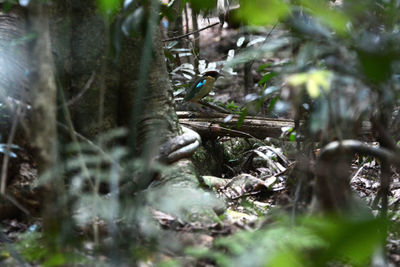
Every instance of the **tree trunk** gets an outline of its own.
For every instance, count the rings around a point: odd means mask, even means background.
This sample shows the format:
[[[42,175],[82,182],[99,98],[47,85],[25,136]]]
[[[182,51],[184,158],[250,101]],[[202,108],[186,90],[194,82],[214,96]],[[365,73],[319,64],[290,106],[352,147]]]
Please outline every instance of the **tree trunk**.
[[[138,131],[132,129],[136,144],[143,144],[150,129],[156,127],[159,131],[156,136],[162,136],[160,142],[167,140],[179,133],[177,119],[174,109],[172,90],[168,77],[161,46],[158,21],[153,27],[150,46],[139,33],[137,37],[124,39],[120,56],[116,58],[110,58],[109,52],[110,46],[109,42],[110,30],[114,25],[107,26],[107,22],[96,12],[95,1],[86,1],[72,0],[71,5],[56,2],[53,11],[53,18],[55,23],[52,29],[53,36],[52,41],[56,49],[58,69],[67,100],[72,99],[84,89],[93,74],[95,78],[90,87],[71,107],[72,118],[77,131],[91,138],[104,131],[118,126],[130,128],[134,116],[140,116],[135,119],[139,124]],[[145,58],[144,44],[150,47],[150,57]],[[149,73],[143,73],[143,69],[147,69]]]
[[[185,3],[184,4],[182,0],[174,0],[172,4],[172,9],[173,15],[175,20],[169,21],[168,30],[168,38],[171,38],[176,36],[180,36],[184,34],[183,29],[183,17],[182,15],[183,5],[187,3]],[[183,43],[181,38],[179,41],[178,39],[178,47],[183,47]]]
[[[108,54],[109,50],[109,31],[107,23],[96,10],[95,1],[89,1],[71,0],[70,2],[62,1],[53,2],[52,15],[52,43],[56,52],[56,62],[61,84],[64,90],[66,101],[76,99],[70,106],[72,120],[77,131],[90,138],[108,129],[114,128],[117,124],[117,94],[119,83],[119,67],[113,64]]]
[[[60,203],[58,198],[62,192],[63,184],[59,176],[54,170],[57,159],[56,101],[56,93],[57,89],[55,79],[53,56],[51,50],[48,9],[46,5],[33,1],[28,8],[30,30],[35,34],[35,38],[32,43],[30,51],[30,80],[32,100],[31,103],[31,125],[32,145],[35,150],[39,176],[51,172],[51,179],[45,184],[44,189],[45,193],[42,200],[44,204],[43,225],[44,232],[51,247],[55,249],[58,247],[54,236],[61,231],[61,226],[62,220],[60,214],[63,208],[56,204]]]
[[[8,12],[0,11],[0,83],[1,87],[0,92],[0,96],[3,102],[6,97],[13,97],[21,101],[26,101],[28,89],[27,68],[27,48],[26,46],[27,42],[23,40],[26,35],[26,15],[23,9],[15,7]],[[0,8],[3,8],[1,3]]]
[[[108,25],[104,18],[96,11],[95,1],[70,0],[70,4],[63,1],[54,2],[52,12],[52,42],[57,55],[56,59],[60,81],[64,89],[67,102],[81,93],[93,74],[95,77],[89,88],[71,107],[72,118],[76,131],[90,138],[109,129],[117,127],[124,127],[129,129],[129,144],[134,156],[140,155],[151,159],[158,153],[159,145],[182,133],[176,115],[173,94],[166,67],[162,47],[157,10],[159,2],[155,0],[151,1],[151,6],[145,7],[152,11],[147,20],[147,30],[138,34],[134,37],[124,37],[120,55],[114,59],[109,56],[110,40],[110,31],[115,25]],[[190,161],[186,160],[183,167],[187,169],[181,175],[188,174],[190,178],[184,178],[198,184]]]
[[[35,33],[36,37],[32,44],[30,51],[30,71],[29,75],[31,88],[32,102],[32,110],[31,115],[32,124],[31,131],[33,144],[37,151],[39,171],[41,173],[52,167],[55,163],[56,155],[56,142],[57,138],[56,123],[56,91],[57,89],[55,81],[53,58],[50,45],[49,24],[47,11],[45,5],[33,3],[29,7],[29,20],[31,27],[31,31]]]

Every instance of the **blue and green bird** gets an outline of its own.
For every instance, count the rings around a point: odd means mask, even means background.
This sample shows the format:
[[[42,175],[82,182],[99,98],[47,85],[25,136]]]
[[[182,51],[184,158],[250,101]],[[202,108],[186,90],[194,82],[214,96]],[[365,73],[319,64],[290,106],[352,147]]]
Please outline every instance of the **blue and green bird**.
[[[217,79],[219,75],[218,71],[212,70],[214,71],[209,71],[205,72],[202,76],[197,79],[189,89],[184,99],[186,101],[193,102],[197,102],[210,93],[211,90],[213,89],[214,83]]]

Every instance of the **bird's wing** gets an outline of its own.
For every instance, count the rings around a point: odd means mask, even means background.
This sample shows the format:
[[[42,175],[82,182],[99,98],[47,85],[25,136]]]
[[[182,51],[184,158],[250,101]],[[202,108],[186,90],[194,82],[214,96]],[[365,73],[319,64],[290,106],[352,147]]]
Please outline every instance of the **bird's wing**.
[[[185,101],[187,101],[191,99],[195,96],[196,92],[196,90],[195,90],[201,82],[205,81],[205,79],[204,77],[200,77],[196,79],[195,82],[191,85],[184,98]]]

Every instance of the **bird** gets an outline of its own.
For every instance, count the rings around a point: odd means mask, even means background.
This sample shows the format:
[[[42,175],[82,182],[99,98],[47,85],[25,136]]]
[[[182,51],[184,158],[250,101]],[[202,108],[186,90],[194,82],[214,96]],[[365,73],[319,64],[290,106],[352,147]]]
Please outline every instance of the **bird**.
[[[195,81],[190,88],[184,98],[185,101],[192,102],[197,102],[210,93],[210,92],[213,88],[214,83],[217,79],[219,75],[219,71],[211,70],[213,71],[208,71],[203,74],[202,76],[195,80]]]

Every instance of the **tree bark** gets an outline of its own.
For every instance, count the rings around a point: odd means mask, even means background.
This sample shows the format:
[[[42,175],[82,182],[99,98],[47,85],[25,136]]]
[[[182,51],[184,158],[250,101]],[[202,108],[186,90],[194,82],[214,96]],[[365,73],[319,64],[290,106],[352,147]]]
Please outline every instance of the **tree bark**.
[[[109,43],[110,31],[115,25],[108,25],[102,16],[96,12],[95,0],[89,1],[71,0],[70,3],[59,1],[53,3],[52,16],[54,22],[52,28],[52,42],[57,55],[56,60],[58,68],[58,73],[68,101],[78,95],[83,89],[94,72],[95,78],[89,89],[71,107],[72,120],[76,131],[90,138],[115,127],[124,127],[129,129],[130,140],[129,144],[134,156],[141,156],[150,159],[157,154],[160,145],[182,133],[176,115],[172,87],[169,80],[164,58],[158,19],[158,13],[153,9],[159,6],[159,1],[154,0],[146,8],[153,10],[147,20],[147,31],[136,33],[135,37],[123,37],[120,55],[111,59],[109,52]],[[187,170],[180,172],[183,178],[197,184],[190,160],[182,160],[179,164]],[[99,108],[102,104],[101,99],[104,99],[103,116],[99,116]],[[98,117],[103,117],[101,123]]]
[[[62,192],[63,182],[54,170],[57,160],[57,141],[56,118],[56,96],[57,88],[55,80],[54,65],[50,39],[48,6],[32,0],[28,8],[30,30],[36,35],[31,45],[30,54],[30,79],[32,99],[31,106],[31,123],[32,145],[35,150],[39,176],[50,172],[51,178],[44,186],[45,193],[42,200],[44,204],[43,223],[44,232],[50,248],[56,249],[59,245],[54,236],[61,231],[62,218],[60,215],[63,209],[59,204],[59,197]]]
[[[171,86],[168,77],[161,46],[158,24],[152,26],[154,35],[150,38],[152,47],[149,58],[143,59],[142,55],[146,38],[139,34],[134,38],[124,38],[120,55],[112,59],[109,54],[110,43],[109,45],[110,30],[114,25],[107,26],[107,23],[101,15],[96,12],[95,1],[86,1],[72,0],[70,5],[59,1],[55,2],[52,16],[55,22],[52,28],[52,42],[56,49],[58,69],[67,100],[72,99],[81,92],[94,73],[95,78],[90,87],[71,107],[72,119],[77,131],[90,138],[102,132],[119,126],[129,128],[133,120],[132,116],[137,116],[138,129],[135,140],[137,144],[143,144],[146,139],[145,135],[154,127],[161,131],[156,135],[163,138],[160,142],[167,140],[179,133],[177,118],[174,112],[174,104]],[[145,62],[149,62],[148,72],[144,84],[139,76],[144,67],[141,63]],[[101,108],[103,115],[99,115]],[[101,99],[105,99],[102,105]],[[103,117],[101,123],[99,117]]]
[[[0,97],[4,102],[6,97],[13,97],[21,101],[25,101],[28,96],[28,78],[26,74],[28,70],[27,67],[27,42],[23,40],[26,36],[26,15],[23,9],[15,7],[7,12],[0,11],[0,83],[1,87],[0,92]],[[2,4],[0,4],[0,8],[2,8]]]
[[[73,0],[69,1],[57,1],[52,4],[52,43],[56,52],[56,59],[58,75],[65,94],[66,101],[77,97],[76,101],[70,106],[72,120],[77,131],[91,139],[103,131],[113,128],[117,125],[117,94],[119,83],[119,67],[113,64],[109,56],[110,43],[108,25],[106,21],[96,10],[95,1],[86,1]],[[93,75],[93,81],[88,83]],[[89,83],[89,89],[84,89]]]
[[[53,166],[57,157],[56,148],[57,133],[56,126],[56,93],[57,89],[55,80],[53,58],[50,44],[49,25],[48,14],[45,6],[41,4],[33,3],[29,7],[29,20],[31,27],[31,31],[35,33],[36,37],[32,44],[30,51],[30,69],[29,78],[31,86],[32,102],[32,110],[31,115],[32,125],[31,130],[33,145],[36,148],[38,159],[39,172],[42,173]]]

